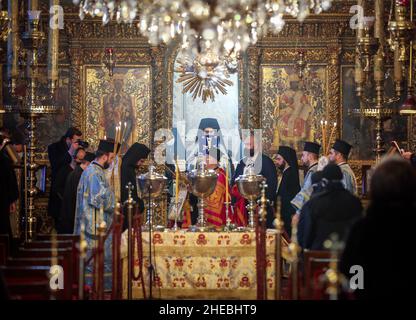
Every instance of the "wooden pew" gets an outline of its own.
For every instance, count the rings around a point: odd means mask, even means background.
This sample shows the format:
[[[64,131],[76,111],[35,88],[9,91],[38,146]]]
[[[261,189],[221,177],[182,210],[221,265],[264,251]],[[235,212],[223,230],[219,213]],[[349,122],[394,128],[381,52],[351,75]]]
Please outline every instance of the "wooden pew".
[[[16,299],[68,299],[71,295],[71,289],[66,289],[64,283],[64,289],[55,291],[50,289],[49,278],[49,274],[50,266],[1,266],[0,269],[3,273],[11,298]]]
[[[66,262],[61,265],[64,269],[64,273],[66,284],[66,286],[70,286],[72,291],[76,292],[78,285],[78,266],[77,259],[74,263],[74,254],[72,248],[58,248],[55,250],[50,249],[52,248],[21,248],[15,255],[14,259],[30,259],[37,260],[41,261],[41,259],[52,259],[54,251],[57,255],[57,257],[61,257]]]
[[[322,286],[320,283],[320,277],[329,269],[329,265],[332,260],[330,251],[323,251],[305,250],[303,258],[304,266],[304,299],[317,299],[318,297],[315,293],[322,290]]]

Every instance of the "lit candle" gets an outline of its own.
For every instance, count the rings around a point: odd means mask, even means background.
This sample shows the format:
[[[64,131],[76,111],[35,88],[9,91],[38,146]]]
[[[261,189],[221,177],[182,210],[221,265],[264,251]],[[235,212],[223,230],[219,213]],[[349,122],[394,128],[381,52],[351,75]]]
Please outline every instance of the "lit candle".
[[[335,132],[335,131],[337,124],[338,123],[334,122],[333,125],[330,135],[328,143],[328,149],[329,149],[329,144],[330,146],[333,136],[333,135]],[[330,150],[328,150],[326,150],[328,151]]]

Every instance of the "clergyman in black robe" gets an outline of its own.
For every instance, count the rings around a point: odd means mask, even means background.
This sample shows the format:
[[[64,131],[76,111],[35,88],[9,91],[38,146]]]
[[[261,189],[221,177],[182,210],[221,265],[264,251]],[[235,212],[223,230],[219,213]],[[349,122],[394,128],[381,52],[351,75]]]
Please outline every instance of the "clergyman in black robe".
[[[276,160],[278,167],[282,173],[282,177],[278,188],[277,195],[280,199],[281,203],[281,215],[284,223],[284,227],[289,237],[291,236],[291,225],[292,217],[296,212],[296,208],[290,203],[300,190],[299,176],[299,172],[296,151],[288,146],[280,146],[278,150]]]
[[[276,196],[277,182],[277,172],[276,167],[272,159],[266,155],[257,151],[254,145],[255,138],[253,134],[251,134],[243,140],[245,151],[249,156],[242,159],[237,166],[231,182],[232,187],[235,183],[235,180],[241,175],[245,174],[247,167],[251,166],[254,170],[254,174],[259,174],[266,178],[266,182],[267,186],[266,191],[266,198],[270,201],[267,208],[266,225],[267,228],[274,228],[273,222],[274,220],[274,214],[273,207]]]
[[[321,185],[323,189],[309,200],[301,210],[298,228],[303,230],[303,237],[298,237],[299,243],[304,249],[315,250],[325,250],[324,243],[332,234],[336,234],[339,240],[344,241],[352,224],[362,216],[362,206],[359,198],[350,193],[344,186],[342,182],[343,176],[341,169],[335,164],[329,164],[323,169]]]
[[[142,164],[146,159],[150,153],[150,149],[146,145],[139,143],[134,143],[127,151],[122,159],[121,172],[121,200],[123,205],[127,201],[129,194],[127,187],[129,182],[130,182],[133,187],[132,197],[138,207],[139,212],[142,213],[144,210],[144,204],[143,200],[138,197],[138,189],[136,173],[136,167]],[[127,211],[123,209],[124,217],[124,223],[123,230],[127,229],[128,225],[127,216]]]
[[[60,140],[48,146],[48,155],[51,168],[51,186],[48,205],[48,213],[54,220],[56,225],[59,223],[58,218],[61,209],[62,197],[59,196],[57,192],[57,179],[59,174],[61,181],[61,186],[64,185],[68,173],[72,171],[71,164],[75,152],[79,146],[79,140],[82,136],[82,132],[78,128],[71,127]]]
[[[76,204],[77,190],[80,179],[83,172],[90,163],[95,159],[95,155],[91,152],[87,152],[83,160],[77,165],[73,171],[69,173],[66,179],[65,186],[63,193],[63,197],[61,209],[59,219],[59,226],[58,233],[67,234],[72,234],[74,231],[74,220],[75,216]]]

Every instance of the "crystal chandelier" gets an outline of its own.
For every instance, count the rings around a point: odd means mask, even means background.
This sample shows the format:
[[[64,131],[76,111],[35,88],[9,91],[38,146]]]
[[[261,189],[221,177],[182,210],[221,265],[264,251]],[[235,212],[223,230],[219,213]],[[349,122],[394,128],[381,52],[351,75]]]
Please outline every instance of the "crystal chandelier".
[[[148,37],[151,44],[156,45],[169,42],[178,36],[182,36],[182,43],[189,43],[197,48],[198,52],[209,50],[215,50],[218,55],[243,52],[250,45],[254,45],[261,36],[267,32],[279,33],[284,25],[283,15],[290,15],[302,21],[311,13],[318,14],[330,8],[332,0],[229,0],[225,1],[213,0],[144,0],[140,1],[134,0],[73,0],[74,4],[79,4],[81,20],[87,15],[102,18],[103,24],[107,24],[113,19],[120,23],[131,23],[140,15],[139,23],[142,34]]]
[[[319,14],[330,7],[333,0],[186,0],[72,0],[80,6],[80,18],[82,19],[87,15],[94,17],[102,17],[103,24],[107,24],[113,19],[120,23],[133,23],[139,15],[139,25],[141,33],[148,38],[151,45],[169,44],[172,40],[178,38],[181,44],[180,55],[187,58],[188,62],[182,64],[178,71],[181,75],[178,81],[184,82],[184,91],[192,93],[194,98],[201,97],[204,102],[208,99],[214,100],[214,94],[220,92],[226,94],[226,86],[232,85],[231,81],[227,79],[230,72],[230,61],[235,59],[251,45],[255,45],[260,37],[269,32],[278,33],[283,29],[285,23],[283,19],[284,15],[289,15],[303,21],[310,13]],[[195,61],[189,57],[196,57]]]

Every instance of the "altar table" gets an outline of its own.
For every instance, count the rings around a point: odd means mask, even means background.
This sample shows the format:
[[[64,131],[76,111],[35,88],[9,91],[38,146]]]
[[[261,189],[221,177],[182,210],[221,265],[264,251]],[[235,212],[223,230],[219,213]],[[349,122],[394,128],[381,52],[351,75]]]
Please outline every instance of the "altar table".
[[[256,265],[255,232],[187,232],[183,230],[178,231],[152,232],[153,265],[155,269],[155,280],[153,284],[153,298],[158,299],[256,299]],[[274,297],[275,240],[277,233],[273,230],[268,230],[266,235],[267,295],[269,299]],[[146,294],[149,295],[149,279],[148,275],[149,251],[149,233],[144,231],[142,235],[143,247],[143,269],[145,282]],[[121,253],[123,276],[123,298],[127,298],[127,230],[122,235]],[[141,281],[133,281],[133,299],[143,299]],[[134,274],[138,276],[139,266],[136,249],[134,255]],[[282,246],[287,246],[286,241],[282,240]]]

